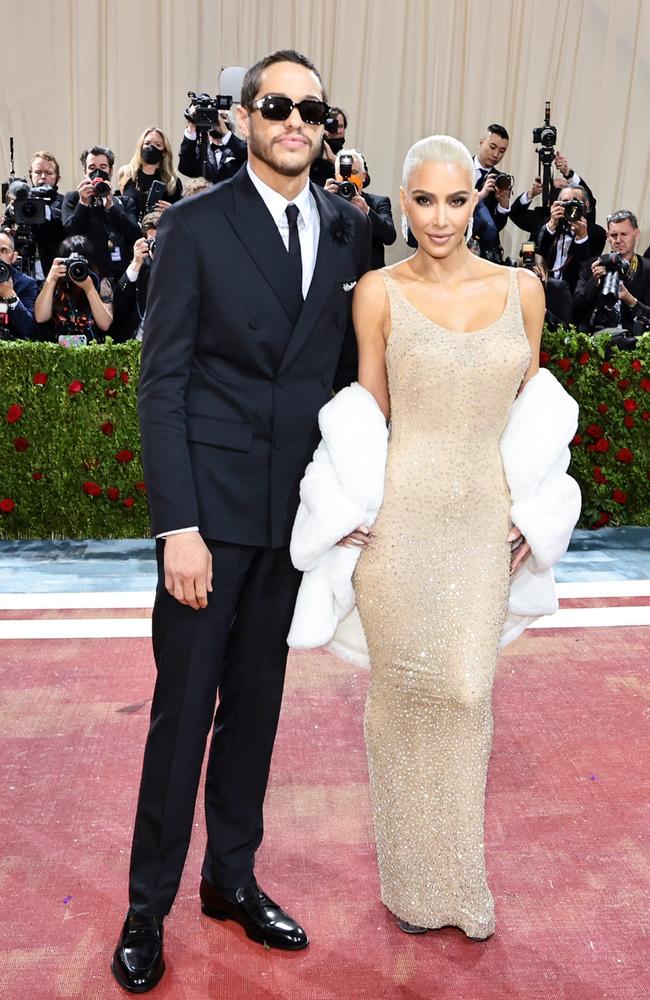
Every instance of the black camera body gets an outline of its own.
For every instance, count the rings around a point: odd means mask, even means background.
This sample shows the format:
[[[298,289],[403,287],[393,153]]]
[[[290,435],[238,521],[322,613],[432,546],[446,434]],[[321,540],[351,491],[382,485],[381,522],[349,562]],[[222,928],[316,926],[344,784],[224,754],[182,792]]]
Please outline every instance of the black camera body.
[[[337,132],[339,128],[339,124],[337,116],[328,115],[325,121],[324,126],[325,131],[329,134],[333,134]]]
[[[4,261],[0,260],[0,283],[4,283],[12,277],[12,273],[11,266]]]
[[[221,125],[220,112],[229,110],[233,102],[231,95],[217,95],[213,98],[207,93],[197,94],[191,91],[187,95],[195,109],[192,115],[189,111],[189,106],[185,113],[185,118],[196,126],[197,130],[203,130],[217,134],[217,128]]]
[[[559,226],[562,231],[566,232],[570,231],[571,224],[575,223],[581,220],[585,217],[585,206],[584,202],[576,198],[572,198],[560,203],[564,206],[564,214],[559,221]]]
[[[76,253],[72,253],[66,258],[61,258],[61,263],[65,265],[68,276],[75,282],[80,283],[84,281],[90,274],[90,263],[83,255]]]
[[[619,299],[620,284],[622,279],[626,277],[630,269],[630,263],[619,253],[602,254],[598,259],[599,263],[607,270],[600,291],[600,299],[603,304],[610,307],[614,305]]]
[[[527,269],[534,270],[536,266],[536,246],[534,241],[527,241],[522,244],[520,255],[522,260],[522,266]]]
[[[533,143],[548,148],[555,146],[557,141],[557,129],[546,121],[543,126],[534,128],[532,133],[533,137]]]
[[[156,239],[153,237],[149,238],[145,238],[145,239],[150,257],[153,258],[155,252],[156,244]]]
[[[506,191],[512,191],[514,184],[514,177],[493,167],[488,171],[488,176],[492,176],[496,177],[495,184],[496,189],[501,192]]]
[[[355,184],[350,180],[353,170],[353,157],[349,154],[343,154],[339,156],[339,164],[338,171],[343,180],[337,183],[337,193],[346,200],[350,201],[358,194],[358,190]]]
[[[56,195],[55,189],[49,185],[41,185],[26,190],[21,188],[17,193],[13,204],[12,221],[19,225],[38,225],[47,222],[46,205],[51,204]]]

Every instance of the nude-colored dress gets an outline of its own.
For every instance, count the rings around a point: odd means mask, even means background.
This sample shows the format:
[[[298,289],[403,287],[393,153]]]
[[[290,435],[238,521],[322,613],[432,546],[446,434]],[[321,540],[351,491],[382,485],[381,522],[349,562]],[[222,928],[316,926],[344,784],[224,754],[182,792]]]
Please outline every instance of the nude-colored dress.
[[[477,332],[457,333],[436,325],[410,304],[389,272],[383,271],[391,312],[391,331],[386,353],[391,409],[391,423],[384,500],[374,528],[375,544],[362,553],[355,574],[355,591],[370,653],[371,677],[365,724],[382,901],[399,918],[430,929],[453,924],[472,937],[485,938],[494,931],[494,905],[485,874],[483,831],[485,784],[492,737],[491,695],[500,634],[505,617],[509,584],[510,499],[498,446],[515,397],[531,358],[521,314],[517,273],[511,269],[506,310],[497,322]]]

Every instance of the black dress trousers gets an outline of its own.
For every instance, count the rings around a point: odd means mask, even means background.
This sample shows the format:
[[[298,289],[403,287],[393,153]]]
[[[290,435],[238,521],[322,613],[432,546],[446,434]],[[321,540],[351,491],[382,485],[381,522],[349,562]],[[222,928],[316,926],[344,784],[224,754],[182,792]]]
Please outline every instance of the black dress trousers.
[[[263,835],[262,809],[280,709],[288,648],[286,642],[301,576],[291,564],[288,549],[259,548],[206,540],[213,558],[213,592],[208,595],[208,607],[197,611],[180,604],[164,590],[163,541],[157,540],[158,582],[152,624],[157,675],[136,817],[130,871],[130,904],[137,913],[161,916],[168,914],[176,894],[190,842],[196,799],[207,737],[213,727],[206,775],[205,806],[208,839],[202,873],[213,886],[236,889],[252,879],[254,855]]]

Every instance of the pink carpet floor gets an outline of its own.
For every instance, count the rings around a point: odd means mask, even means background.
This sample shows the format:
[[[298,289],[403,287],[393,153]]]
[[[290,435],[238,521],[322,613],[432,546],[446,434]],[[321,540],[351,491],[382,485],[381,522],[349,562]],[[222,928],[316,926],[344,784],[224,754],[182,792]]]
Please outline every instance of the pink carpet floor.
[[[400,933],[379,901],[362,732],[362,714],[368,675],[323,653],[292,655],[266,810],[266,836],[256,869],[261,884],[304,923],[313,943],[304,954],[280,954],[249,942],[238,925],[216,923],[199,915],[198,880],[204,840],[202,807],[197,808],[194,837],[178,899],[166,925],[167,975],[151,996],[161,1000],[506,1000],[642,1000],[649,996],[648,726],[650,693],[647,664],[650,628],[622,628],[530,631],[502,655],[494,694],[495,740],[488,787],[486,842],[489,876],[497,907],[497,934],[486,943],[474,943],[452,928],[415,938]],[[125,913],[129,845],[154,671],[148,639],[62,640],[7,640],[0,644],[0,999],[5,1000],[96,1000],[125,996],[112,979],[108,962]]]

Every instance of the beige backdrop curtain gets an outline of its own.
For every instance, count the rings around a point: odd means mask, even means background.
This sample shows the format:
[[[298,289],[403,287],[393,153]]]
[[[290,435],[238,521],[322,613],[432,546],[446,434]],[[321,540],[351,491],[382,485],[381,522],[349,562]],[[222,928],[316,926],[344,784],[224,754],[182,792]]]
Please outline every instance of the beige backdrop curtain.
[[[638,212],[643,231],[642,250],[650,241],[650,130],[647,123],[650,104],[650,0],[547,0],[542,4],[527,0],[277,0],[33,0],[13,22],[21,27],[4,34],[0,75],[0,174],[7,177],[9,135],[15,138],[17,175],[25,175],[31,152],[38,148],[52,149],[62,165],[62,190],[77,187],[80,150],[96,141],[114,148],[118,165],[130,159],[138,136],[145,127],[158,123],[179,147],[188,89],[215,91],[222,66],[247,64],[278,47],[295,47],[305,52],[318,64],[333,100],[349,114],[348,140],[367,157],[375,193],[391,195],[397,222],[401,164],[411,142],[433,132],[448,132],[464,140],[473,152],[485,123],[500,120],[510,131],[512,145],[502,167],[515,175],[517,192],[528,188],[537,169],[530,129],[543,123],[544,101],[550,99],[560,149],[597,194],[599,222],[613,209],[626,207]],[[517,250],[523,234],[509,223],[505,243]],[[399,236],[392,258],[404,256],[404,246]]]

